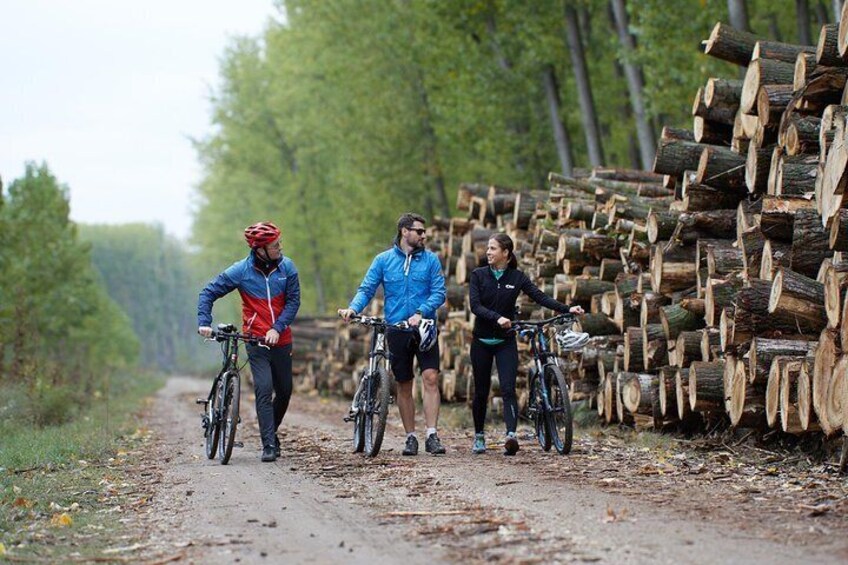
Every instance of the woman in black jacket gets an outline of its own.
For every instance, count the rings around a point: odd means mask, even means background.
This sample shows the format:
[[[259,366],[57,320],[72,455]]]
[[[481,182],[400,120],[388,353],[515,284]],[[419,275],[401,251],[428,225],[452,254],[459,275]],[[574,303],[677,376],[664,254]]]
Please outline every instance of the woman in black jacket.
[[[518,368],[518,353],[515,335],[508,332],[518,296],[522,291],[541,306],[563,313],[583,314],[583,309],[579,306],[570,307],[547,296],[517,267],[513,241],[507,234],[497,233],[489,239],[487,249],[488,266],[475,269],[470,278],[470,307],[476,316],[470,353],[474,377],[475,391],[472,406],[475,429],[475,439],[472,452],[478,454],[486,452],[484,426],[491,383],[491,374],[493,362],[497,364],[507,435],[505,442],[505,455],[514,455],[520,447],[515,434],[517,425],[518,409],[515,387]]]

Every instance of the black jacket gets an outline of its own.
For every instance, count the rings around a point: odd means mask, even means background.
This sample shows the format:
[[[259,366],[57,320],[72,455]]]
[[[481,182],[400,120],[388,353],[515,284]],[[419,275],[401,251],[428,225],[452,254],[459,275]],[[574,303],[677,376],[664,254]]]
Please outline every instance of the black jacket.
[[[551,298],[542,292],[522,271],[508,267],[500,279],[496,279],[489,266],[476,268],[472,273],[470,281],[469,294],[471,310],[476,316],[473,335],[478,338],[508,338],[507,332],[496,323],[500,317],[514,319],[516,302],[520,292],[524,292],[535,302],[547,308],[567,314],[570,307]]]

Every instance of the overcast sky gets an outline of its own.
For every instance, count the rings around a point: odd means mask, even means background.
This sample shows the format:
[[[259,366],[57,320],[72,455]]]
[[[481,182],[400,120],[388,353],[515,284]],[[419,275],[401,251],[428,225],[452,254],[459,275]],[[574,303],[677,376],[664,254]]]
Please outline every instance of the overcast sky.
[[[278,16],[271,0],[147,0],[141,3],[116,0],[1,0],[0,7],[0,174],[5,184],[22,175],[26,160],[45,161],[60,181],[70,186],[71,218],[82,223],[160,222],[170,234],[184,239],[190,230],[193,187],[199,182],[200,170],[189,137],[201,137],[209,131],[209,93],[218,83],[218,61],[230,37],[238,35],[257,35],[263,30],[269,18]]]

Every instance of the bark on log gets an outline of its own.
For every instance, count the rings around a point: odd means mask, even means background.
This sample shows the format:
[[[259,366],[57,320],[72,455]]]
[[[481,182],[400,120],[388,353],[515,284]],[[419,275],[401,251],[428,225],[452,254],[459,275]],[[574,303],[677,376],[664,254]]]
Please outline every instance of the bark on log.
[[[759,40],[755,45],[751,57],[751,61],[765,59],[780,61],[794,64],[799,54],[803,53],[813,55],[815,54],[815,47],[810,45],[801,45],[789,44],[778,41]]]
[[[776,240],[766,240],[763,250],[759,278],[766,280],[772,280],[777,269],[783,266],[788,267],[791,259],[791,244],[787,244]]]
[[[740,104],[743,81],[739,80],[728,80],[716,78],[709,78],[704,89],[704,101],[706,108],[703,118],[732,126]]]
[[[785,370],[790,370],[796,373],[800,371],[801,362],[798,358],[778,356],[773,361],[768,376],[766,390],[766,413],[767,423],[769,427],[775,427],[778,423],[778,415],[780,404],[780,389],[781,373]]]
[[[713,362],[693,362],[689,369],[689,404],[692,411],[697,412],[724,411],[724,368],[725,360]]]
[[[765,396],[761,387],[756,387],[750,384],[747,377],[744,360],[735,360],[735,368],[729,394],[729,413],[731,425],[735,427],[747,427],[756,428],[765,427],[766,423],[765,412]]]
[[[696,116],[693,120],[693,129],[695,141],[699,143],[718,145],[730,145],[732,139],[733,129],[732,124],[728,125],[723,123],[706,119],[700,116]]]
[[[748,369],[749,381],[753,384],[763,384],[767,382],[770,369],[775,357],[793,357],[801,359],[805,358],[808,352],[814,350],[817,346],[817,342],[798,340],[772,339],[756,337],[752,341],[748,356]]]
[[[689,396],[690,368],[678,368],[675,377],[675,393],[678,412],[678,417],[683,421],[691,411]]]
[[[817,281],[792,270],[780,267],[775,274],[769,300],[769,313],[781,319],[788,320],[794,320],[798,333],[817,334],[827,326],[827,318],[824,306],[824,285]]]
[[[702,154],[705,149],[711,146],[690,141],[663,138],[659,142],[652,171],[655,173],[679,177],[687,170],[696,170]]]
[[[800,360],[796,363],[788,363],[783,366],[780,374],[779,393],[779,411],[781,428],[785,433],[798,434],[805,431],[801,424],[798,407],[797,386],[803,360]]]
[[[757,142],[752,141],[748,148],[747,158],[745,164],[745,182],[749,193],[753,194],[766,192],[768,187],[769,172],[771,168],[772,155],[775,151],[770,148],[761,149]]]
[[[746,161],[745,157],[728,149],[716,146],[704,148],[695,169],[697,171],[696,182],[718,188],[745,188],[745,169]]]
[[[750,113],[756,109],[756,98],[760,87],[772,84],[781,84],[792,85],[794,78],[794,59],[792,63],[771,59],[758,59],[752,60],[746,71],[740,103],[740,112]]]
[[[702,360],[701,345],[701,332],[697,331],[684,331],[678,335],[675,346],[675,355],[676,365],[681,368],[689,367],[693,361]]]
[[[829,245],[829,232],[822,226],[821,219],[814,209],[800,209],[795,212],[792,246],[792,255],[790,263],[793,270],[809,277],[815,277],[824,259],[832,254]]]
[[[734,28],[719,21],[714,27],[706,43],[704,51],[707,55],[745,67],[749,65],[753,51],[759,37],[751,33]]]
[[[821,118],[814,116],[808,116],[794,119],[787,127],[784,143],[788,155],[792,156],[804,154],[818,154],[820,146],[819,144],[820,134]]]
[[[838,46],[838,23],[823,25],[820,32],[815,53],[817,64],[828,66],[839,66],[845,64],[839,53]]]
[[[755,105],[756,111],[759,121],[762,126],[769,126],[776,127],[779,123],[782,115],[793,99],[795,90],[792,85],[784,84],[772,84],[761,86],[758,92]]]

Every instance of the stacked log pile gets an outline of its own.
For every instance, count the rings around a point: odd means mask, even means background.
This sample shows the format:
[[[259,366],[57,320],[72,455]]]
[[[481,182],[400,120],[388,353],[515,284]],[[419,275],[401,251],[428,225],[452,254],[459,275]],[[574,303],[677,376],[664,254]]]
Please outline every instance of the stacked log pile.
[[[449,298],[441,318],[443,396],[446,401],[467,401],[473,390],[468,354],[473,323],[465,288],[471,270],[485,264],[485,246],[491,233],[503,230],[514,239],[521,268],[548,294],[560,301],[582,305],[588,312],[574,326],[593,335],[585,349],[560,359],[571,379],[574,399],[588,399],[606,423],[621,422],[660,429],[696,425],[773,428],[794,434],[838,434],[848,423],[848,257],[848,134],[848,13],[845,9],[840,24],[823,26],[817,47],[769,42],[719,23],[705,42],[705,53],[746,68],[744,80],[711,78],[695,93],[692,130],[664,128],[652,172],[595,168],[567,178],[551,173],[547,191],[513,190],[493,185],[463,184],[458,191],[457,209],[464,215],[435,221],[429,229],[431,248],[442,258]],[[367,352],[367,338],[348,326],[330,349],[333,368],[349,374]],[[521,316],[537,318],[552,314],[524,301]]]

